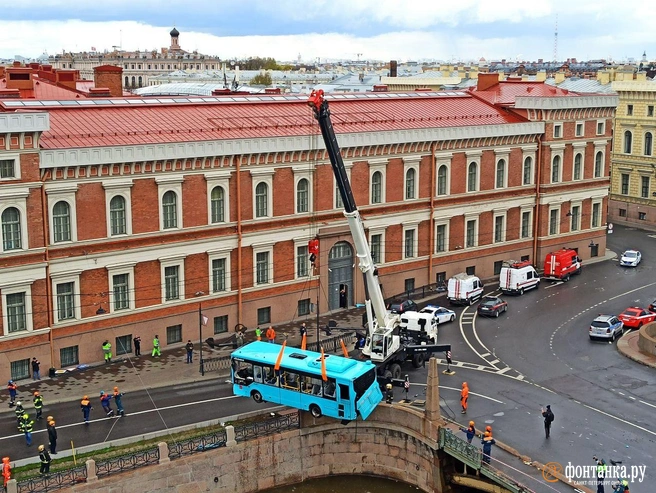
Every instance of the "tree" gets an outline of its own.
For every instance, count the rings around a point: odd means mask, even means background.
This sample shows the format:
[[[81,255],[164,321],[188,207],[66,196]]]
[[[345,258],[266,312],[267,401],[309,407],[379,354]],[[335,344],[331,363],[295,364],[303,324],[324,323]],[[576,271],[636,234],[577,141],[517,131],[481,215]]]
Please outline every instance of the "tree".
[[[251,85],[257,85],[270,86],[272,83],[272,79],[270,74],[269,73],[265,73],[263,74],[259,74],[253,77],[250,81]]]

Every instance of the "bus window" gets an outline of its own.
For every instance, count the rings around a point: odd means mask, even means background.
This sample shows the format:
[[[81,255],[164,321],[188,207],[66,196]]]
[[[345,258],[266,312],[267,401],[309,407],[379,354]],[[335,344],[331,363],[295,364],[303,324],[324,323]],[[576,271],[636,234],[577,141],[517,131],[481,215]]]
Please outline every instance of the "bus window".
[[[244,385],[244,384],[248,385],[253,382],[253,365],[248,362],[236,360],[233,360],[233,367],[234,383]]]
[[[264,380],[266,384],[278,386],[278,382],[279,380],[278,376],[272,367],[265,367],[263,368],[264,372]]]
[[[254,378],[255,382],[262,383],[263,383],[263,370],[261,366],[255,365],[253,367],[254,374]]]
[[[281,383],[282,387],[291,390],[300,390],[300,376],[296,373],[287,371],[283,371],[282,376]]]
[[[312,393],[313,382],[313,378],[309,376],[303,375],[301,378],[301,391],[308,394]]]
[[[340,400],[348,400],[350,399],[349,394],[349,386],[345,384],[339,384],[340,397],[339,395]]]
[[[327,382],[324,382],[323,387],[323,396],[327,398],[334,399],[335,399],[335,393],[336,387],[335,380],[331,378],[329,378]]]

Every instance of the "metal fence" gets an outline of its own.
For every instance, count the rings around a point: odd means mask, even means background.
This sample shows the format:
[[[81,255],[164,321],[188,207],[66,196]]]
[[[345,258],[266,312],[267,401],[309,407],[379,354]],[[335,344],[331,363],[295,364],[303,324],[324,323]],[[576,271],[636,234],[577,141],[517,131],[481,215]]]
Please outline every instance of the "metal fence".
[[[230,355],[223,356],[215,357],[203,359],[203,371],[207,372],[224,370],[230,368]]]
[[[342,333],[339,335],[326,338],[319,341],[307,343],[307,350],[319,352],[322,346],[325,352],[336,352],[341,351],[341,345],[340,340],[342,340],[345,345],[353,343],[355,339],[355,331],[348,333]]]
[[[19,493],[40,493],[73,486],[77,484],[86,482],[87,478],[86,465],[66,470],[54,471],[48,475],[29,478],[17,482],[17,489]]]
[[[408,290],[385,299],[385,305],[389,304],[395,301],[407,299],[423,299],[428,297],[437,296],[438,294],[446,292],[447,286],[445,282],[434,283],[415,288],[411,290]]]
[[[458,437],[452,434],[451,431],[445,428],[440,428],[439,433],[439,447],[451,456],[476,469],[480,469],[481,467],[482,459],[481,450],[477,447]]]
[[[175,459],[192,454],[225,446],[227,439],[225,430],[221,430],[213,433],[185,440],[168,443],[170,459]]]
[[[96,462],[96,475],[100,478],[117,472],[121,472],[152,464],[157,464],[159,461],[159,447],[148,449],[101,461]]]
[[[241,442],[290,430],[300,428],[300,411],[286,414],[282,414],[268,419],[238,426],[235,426],[235,441]]]

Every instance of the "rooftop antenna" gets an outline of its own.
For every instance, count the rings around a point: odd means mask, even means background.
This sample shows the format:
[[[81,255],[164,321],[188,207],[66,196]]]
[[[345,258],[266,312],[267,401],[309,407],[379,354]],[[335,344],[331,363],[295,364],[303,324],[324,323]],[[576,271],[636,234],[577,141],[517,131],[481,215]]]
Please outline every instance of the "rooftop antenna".
[[[558,14],[556,14],[556,19],[554,35],[554,46],[553,61],[556,62],[558,61]]]
[[[120,40],[119,47],[122,51],[122,30],[120,30]]]

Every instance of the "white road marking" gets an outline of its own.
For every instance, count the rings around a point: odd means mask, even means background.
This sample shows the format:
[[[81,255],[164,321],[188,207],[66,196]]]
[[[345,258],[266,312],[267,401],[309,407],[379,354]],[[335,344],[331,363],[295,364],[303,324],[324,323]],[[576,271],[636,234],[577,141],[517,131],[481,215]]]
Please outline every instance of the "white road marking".
[[[511,370],[511,367],[507,366],[509,367],[503,368],[503,369],[498,371],[499,374],[503,374],[508,371]]]
[[[639,402],[646,405],[651,407],[656,408],[656,405],[640,400]]]
[[[650,430],[633,423],[608,413],[595,408],[586,404],[581,404],[585,407],[589,409],[614,419],[628,425],[641,430],[650,434],[656,436],[656,432]]]
[[[463,339],[474,353],[477,355],[487,363],[488,363],[484,356],[483,355],[477,351],[469,341],[464,332],[463,322],[464,316],[466,312],[466,309],[461,312],[459,323],[460,332]],[[489,350],[483,346],[488,352],[487,354],[489,354]],[[472,328],[473,326],[473,320],[472,322]]]
[[[543,289],[549,289],[560,285],[563,284],[563,281],[559,281],[552,284],[549,286],[547,286]]]

